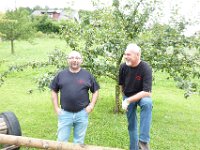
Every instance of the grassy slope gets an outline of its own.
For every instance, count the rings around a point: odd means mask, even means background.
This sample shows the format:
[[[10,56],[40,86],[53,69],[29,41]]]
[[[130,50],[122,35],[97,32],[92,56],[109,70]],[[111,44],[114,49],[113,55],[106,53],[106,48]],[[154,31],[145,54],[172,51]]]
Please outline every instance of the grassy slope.
[[[151,147],[155,150],[164,150],[168,149],[173,150],[194,150],[198,149],[199,142],[198,134],[200,130],[199,126],[200,122],[199,117],[200,111],[199,107],[200,103],[200,96],[193,96],[188,99],[183,99],[183,92],[175,87],[173,81],[165,79],[166,75],[163,73],[156,73],[156,80],[153,86],[153,99],[154,103],[152,128],[151,133]],[[32,94],[27,94],[28,89],[35,89],[37,85],[34,82],[34,78],[45,72],[45,69],[33,70],[30,69],[25,71],[17,73],[14,73],[7,78],[5,84],[0,89],[0,112],[11,111],[15,113],[19,120],[22,130],[24,136],[46,139],[56,140],[57,120],[54,114],[50,98],[50,91],[41,92],[37,91]],[[94,111],[90,116],[90,120],[86,138],[86,144],[95,145],[124,148],[124,149],[128,149],[128,137],[126,117],[122,114],[117,115],[112,113],[114,102],[114,84],[110,79],[101,78],[100,83],[101,87],[99,99]],[[32,60],[43,60],[47,59],[48,53],[56,47],[63,49],[66,47],[64,41],[52,39],[36,39],[33,46],[32,44],[22,41],[16,43],[16,55],[10,57],[10,51],[8,48],[8,43],[0,43],[0,60],[4,59],[7,62],[0,66],[0,71],[5,70],[8,64],[26,62]]]
[[[200,112],[199,108],[200,102],[200,96],[193,96],[187,99],[182,98],[184,94],[182,90],[176,88],[173,82],[165,79],[165,74],[156,74],[156,85],[154,85],[154,110],[153,114],[152,135],[152,146],[154,146],[154,149],[159,149],[182,150],[193,150],[198,149],[199,141],[198,134],[200,130],[198,126],[200,122],[199,117]]]

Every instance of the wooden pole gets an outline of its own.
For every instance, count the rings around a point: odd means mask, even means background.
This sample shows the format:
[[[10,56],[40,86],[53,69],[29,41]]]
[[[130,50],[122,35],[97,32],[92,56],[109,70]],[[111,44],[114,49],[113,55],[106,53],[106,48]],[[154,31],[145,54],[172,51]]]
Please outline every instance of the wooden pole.
[[[10,135],[0,134],[0,143],[3,144],[13,145],[26,147],[30,147],[43,149],[54,150],[122,150],[122,149],[106,147],[96,146],[88,145],[84,145],[76,144],[65,142],[61,142],[49,140],[46,140],[34,138],[20,136],[16,136]]]

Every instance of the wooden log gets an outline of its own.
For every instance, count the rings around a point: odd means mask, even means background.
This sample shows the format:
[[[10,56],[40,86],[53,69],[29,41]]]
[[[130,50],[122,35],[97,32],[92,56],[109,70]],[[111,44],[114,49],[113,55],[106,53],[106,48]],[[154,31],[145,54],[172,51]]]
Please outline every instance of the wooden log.
[[[76,144],[65,142],[61,142],[49,140],[46,140],[34,138],[20,136],[16,136],[10,135],[0,134],[0,143],[2,144],[6,144],[20,146],[36,148],[52,150],[121,150],[123,149],[116,148],[104,147],[98,146],[86,145]]]
[[[0,117],[0,123],[5,121],[4,120],[4,119]]]
[[[3,148],[0,149],[2,150],[11,150],[19,148],[19,146],[13,145]]]
[[[7,134],[7,130],[2,130],[1,132],[0,130],[0,134]]]
[[[3,118],[0,118],[0,134],[7,134],[7,128],[8,130],[6,123],[5,123]]]
[[[0,127],[3,126],[7,125],[6,124],[5,122],[0,122]]]
[[[0,131],[5,130],[7,130],[7,126],[5,124],[4,126],[0,126]]]
[[[21,129],[18,119],[14,113],[9,111],[5,112],[4,112],[0,114],[1,118],[3,118],[5,123],[6,123],[8,129],[7,130],[7,134],[12,135],[21,136]]]

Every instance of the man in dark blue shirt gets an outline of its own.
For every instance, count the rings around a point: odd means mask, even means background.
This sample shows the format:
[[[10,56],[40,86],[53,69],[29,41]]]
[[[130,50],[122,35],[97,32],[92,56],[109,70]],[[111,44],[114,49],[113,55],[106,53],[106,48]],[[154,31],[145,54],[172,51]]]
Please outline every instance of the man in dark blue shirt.
[[[97,100],[98,94],[99,86],[94,77],[86,70],[81,68],[80,66],[82,62],[82,57],[80,53],[76,51],[72,51],[69,55],[67,59],[68,60],[69,68],[58,73],[52,81],[50,85],[50,89],[52,90],[52,100],[55,112],[58,116],[58,141],[65,141],[67,142],[70,136],[70,133],[72,126],[74,130],[74,143],[83,144],[88,124],[88,115],[93,109]],[[89,89],[92,94],[90,102],[89,98]],[[58,94],[60,91],[60,105],[58,99]]]
[[[150,128],[152,117],[152,101],[151,97],[152,83],[152,70],[150,66],[144,61],[141,60],[141,52],[140,47],[135,44],[129,44],[126,49],[124,54],[125,62],[120,66],[119,75],[119,85],[120,85],[123,97],[122,106],[123,109],[126,110],[128,122],[128,128],[130,140],[130,150],[138,150],[139,146],[142,150],[149,150],[150,132]],[[140,116],[140,125],[139,136],[138,138],[137,119],[137,107],[138,105],[141,109]]]

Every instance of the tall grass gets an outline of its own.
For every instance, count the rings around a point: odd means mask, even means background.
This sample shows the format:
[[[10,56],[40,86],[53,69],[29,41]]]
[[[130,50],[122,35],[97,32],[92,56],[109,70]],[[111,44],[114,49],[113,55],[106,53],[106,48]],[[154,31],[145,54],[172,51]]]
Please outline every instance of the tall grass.
[[[176,88],[175,84],[171,79],[167,80],[167,75],[158,71],[155,75],[155,79],[153,86],[153,116],[151,132],[151,150],[195,150],[199,149],[199,137],[200,129],[199,127],[200,121],[199,117],[200,113],[200,96],[192,96],[187,99],[184,99],[182,90]],[[22,130],[23,136],[52,140],[56,140],[57,118],[53,111],[49,90],[42,92],[36,90],[32,94],[28,94],[28,89],[36,89],[37,86],[35,82],[34,83],[35,78],[46,72],[46,69],[42,68],[36,70],[29,69],[22,72],[13,73],[7,77],[4,84],[0,88],[0,112],[11,111],[15,113],[19,120]],[[125,114],[114,114],[113,111],[115,102],[114,101],[114,88],[115,82],[102,76],[99,81],[101,87],[99,98],[94,110],[90,115],[88,128],[86,137],[85,144],[94,145],[113,147],[128,149],[129,140],[128,135],[126,118]],[[4,59],[6,62],[0,65],[0,73],[6,70],[7,66],[13,63],[18,64],[35,60],[40,61],[47,60],[48,56],[48,53],[57,47],[64,50],[66,47],[65,42],[58,39],[50,39],[36,39],[33,41],[33,45],[25,41],[16,41],[16,54],[12,57],[9,50],[9,43],[6,42],[0,43],[0,60]],[[72,136],[70,140],[72,143]]]

